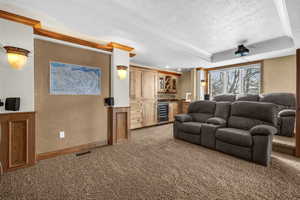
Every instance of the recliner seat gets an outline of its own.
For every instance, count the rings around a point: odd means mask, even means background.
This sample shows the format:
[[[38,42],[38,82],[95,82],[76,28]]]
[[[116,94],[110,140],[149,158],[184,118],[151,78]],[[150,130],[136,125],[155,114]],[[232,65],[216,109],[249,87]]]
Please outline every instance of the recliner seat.
[[[214,116],[215,108],[216,107],[216,103],[212,101],[197,101],[191,103],[188,110],[188,114],[183,114],[177,115],[175,116],[174,129],[174,137],[185,140],[189,142],[197,144],[201,144],[201,126],[210,118]]]
[[[276,105],[270,103],[256,102],[239,101],[232,103],[231,108],[231,114],[228,121],[228,126],[224,128],[217,129],[216,134],[216,149],[223,152],[251,161],[264,165],[268,165],[271,156],[272,146],[272,137],[278,131],[275,127],[277,122],[276,119]]]
[[[268,165],[270,161],[272,146],[272,136],[277,133],[276,125],[277,121],[276,116],[276,105],[271,103],[258,102],[238,101],[233,103],[229,102],[199,101],[191,103],[187,114],[176,115],[174,125],[174,137],[180,139],[214,149],[251,161],[264,165]]]

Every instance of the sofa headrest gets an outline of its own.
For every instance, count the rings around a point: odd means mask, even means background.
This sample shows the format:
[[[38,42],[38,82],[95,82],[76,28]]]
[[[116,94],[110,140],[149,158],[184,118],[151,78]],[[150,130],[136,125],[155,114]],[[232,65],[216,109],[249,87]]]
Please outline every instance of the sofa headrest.
[[[216,102],[216,107],[214,116],[220,118],[225,119],[223,120],[227,120],[230,114],[230,112],[231,102]]]
[[[193,102],[189,105],[188,112],[189,113],[201,113],[214,114],[216,105],[216,102],[212,101],[207,101],[199,100],[201,101],[197,101]]]
[[[265,94],[261,95],[260,101],[263,102],[267,102],[274,103],[274,104],[283,106],[289,108],[295,108],[296,106],[296,99],[295,94],[291,93],[268,93],[270,94]]]
[[[238,101],[231,104],[231,116],[235,116],[240,117],[249,118],[258,120],[274,124],[276,124],[276,114],[277,108],[276,110],[276,105],[272,103],[258,102],[242,101]]]
[[[223,95],[218,95],[213,97],[213,101],[223,101],[232,102],[236,100],[236,95],[229,94],[225,94]]]
[[[260,97],[259,95],[251,94],[242,94],[244,95],[238,95],[237,98],[236,102],[237,101],[259,101]]]

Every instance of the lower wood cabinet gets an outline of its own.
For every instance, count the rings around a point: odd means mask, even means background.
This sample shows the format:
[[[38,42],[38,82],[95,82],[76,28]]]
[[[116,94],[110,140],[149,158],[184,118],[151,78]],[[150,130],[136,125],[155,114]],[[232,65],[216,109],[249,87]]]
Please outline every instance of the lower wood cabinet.
[[[139,128],[143,127],[143,109],[142,102],[140,101],[131,101],[130,104],[130,126],[131,124],[130,128],[133,129]]]
[[[169,105],[169,122],[173,122],[175,119],[175,114],[176,116],[179,112],[179,105],[178,101],[173,101],[175,102],[170,102]]]
[[[182,104],[181,114],[182,113],[188,113],[188,108],[190,104],[190,102],[183,101],[181,104]]]
[[[35,150],[35,115],[34,111],[29,113],[18,113],[4,114],[0,114],[0,129],[1,133],[0,152],[0,160],[2,164],[4,171],[9,171],[28,166],[35,164],[36,159]]]
[[[143,119],[142,124],[144,126],[149,126],[157,124],[157,104],[156,100],[144,100],[142,106],[142,115],[143,113],[142,121]]]

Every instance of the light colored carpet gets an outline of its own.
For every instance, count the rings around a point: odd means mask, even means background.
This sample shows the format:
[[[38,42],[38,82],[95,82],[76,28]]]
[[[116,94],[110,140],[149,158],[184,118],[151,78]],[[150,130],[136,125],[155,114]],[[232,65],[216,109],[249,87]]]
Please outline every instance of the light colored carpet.
[[[96,149],[90,154],[78,157],[72,154],[42,161],[33,167],[5,174],[0,184],[0,199],[31,200],[42,199],[73,200],[86,200],[135,199],[189,199],[218,200],[277,199],[287,200],[300,199],[300,160],[293,157],[285,156],[276,153],[273,157],[271,167],[265,167],[255,164],[215,151],[199,146],[173,139],[171,125],[166,125],[132,132],[132,141],[125,143]]]
[[[296,148],[296,144],[295,135],[294,137],[290,137],[282,136],[275,135],[273,139],[273,143],[281,144],[282,145]]]

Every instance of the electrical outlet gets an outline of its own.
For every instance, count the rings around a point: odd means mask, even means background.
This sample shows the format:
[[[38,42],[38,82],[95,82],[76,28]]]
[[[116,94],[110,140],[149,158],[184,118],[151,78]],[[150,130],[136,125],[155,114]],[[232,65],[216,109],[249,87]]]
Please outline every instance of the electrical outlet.
[[[59,136],[61,139],[65,138],[65,132],[64,131],[60,131],[59,134]]]

